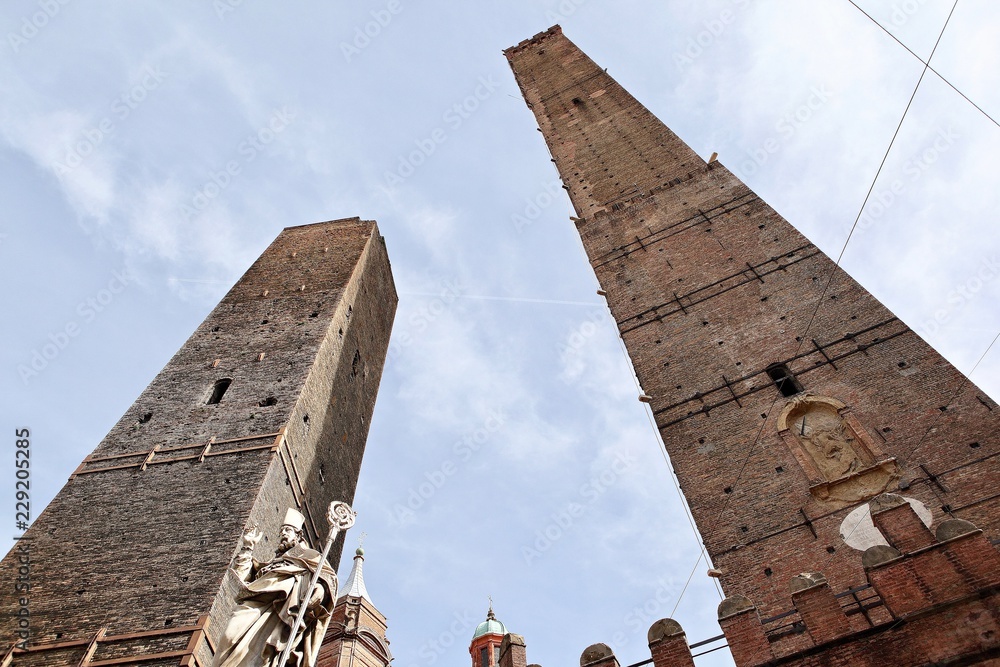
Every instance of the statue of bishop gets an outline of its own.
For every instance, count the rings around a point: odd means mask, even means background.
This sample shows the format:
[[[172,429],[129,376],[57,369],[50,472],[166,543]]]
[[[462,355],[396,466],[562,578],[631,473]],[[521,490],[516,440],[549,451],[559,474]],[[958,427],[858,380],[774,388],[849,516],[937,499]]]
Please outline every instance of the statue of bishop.
[[[280,540],[273,559],[261,563],[250,555],[262,536],[255,526],[243,535],[240,549],[231,568],[242,583],[242,588],[237,598],[240,603],[221,638],[215,657],[215,667],[275,667],[288,641],[293,643],[286,667],[315,667],[317,655],[330,618],[337,591],[336,574],[319,552],[310,547],[303,531],[304,515],[293,509],[288,509],[280,533]],[[305,621],[293,639],[289,634],[301,605],[306,605]],[[312,576],[319,568],[320,575],[317,585],[311,595],[308,589]]]

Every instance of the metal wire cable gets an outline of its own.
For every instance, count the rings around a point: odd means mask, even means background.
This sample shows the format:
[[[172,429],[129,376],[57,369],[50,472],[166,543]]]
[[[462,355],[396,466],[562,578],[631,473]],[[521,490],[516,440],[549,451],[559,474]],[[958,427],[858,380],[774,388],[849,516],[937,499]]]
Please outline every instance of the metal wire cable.
[[[811,316],[800,338],[794,356],[798,355],[822,305],[826,294],[836,275],[844,255],[886,162],[930,65],[926,63],[902,114],[856,217],[833,266]],[[736,478],[730,488],[735,491],[760,440],[767,422],[765,418],[762,423],[742,462]],[[939,34],[927,62],[932,59],[959,1],[955,1]],[[716,520],[707,528],[709,533],[719,524],[728,508],[730,500],[736,493],[727,494]],[[780,398],[776,396],[766,414],[770,414]]]
[[[954,394],[945,405],[945,410],[942,411],[942,416],[952,404],[971,382],[971,377],[978,367],[988,354],[994,345],[1000,337],[1000,331],[998,333],[980,356],[968,374],[965,374],[962,381]],[[938,423],[936,419],[925,431],[916,444],[904,458],[904,461],[908,461],[925,441],[927,437],[936,427]],[[866,505],[866,510],[859,519],[858,522],[844,538],[845,541],[853,535],[856,530],[860,527],[862,522],[870,515],[871,511],[870,505]]]
[[[960,90],[939,72],[929,65],[929,60],[926,62],[897,37],[852,0],[847,0],[851,4],[869,19],[873,23],[901,46],[920,62],[922,63],[942,81],[951,88],[997,127],[1000,127],[1000,123],[978,105]]]
[[[671,615],[675,612],[694,575],[699,563],[703,558],[707,558],[706,548],[703,542],[678,481],[670,465],[667,452],[648,404],[644,410],[654,435],[654,441],[663,458],[668,470],[668,475],[673,485],[696,542],[700,548],[699,555],[678,597]],[[615,336],[618,342],[619,348],[626,363],[626,367],[630,369],[632,378],[638,395],[643,391],[635,372],[623,340],[620,334]],[[581,238],[581,243],[578,247],[586,263],[590,265],[590,259],[583,244]],[[724,595],[717,581],[712,579],[721,601]]]

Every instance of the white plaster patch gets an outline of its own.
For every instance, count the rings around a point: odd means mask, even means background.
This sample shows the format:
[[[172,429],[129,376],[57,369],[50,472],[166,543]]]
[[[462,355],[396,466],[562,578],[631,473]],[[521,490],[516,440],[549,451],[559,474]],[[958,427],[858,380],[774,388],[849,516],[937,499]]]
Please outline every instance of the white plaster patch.
[[[840,536],[848,546],[860,551],[864,551],[873,546],[880,545],[890,546],[883,536],[875,526],[872,520],[869,506],[867,503],[850,512],[840,526]],[[908,497],[904,497],[925,525],[930,528],[932,520],[932,514],[921,501]]]

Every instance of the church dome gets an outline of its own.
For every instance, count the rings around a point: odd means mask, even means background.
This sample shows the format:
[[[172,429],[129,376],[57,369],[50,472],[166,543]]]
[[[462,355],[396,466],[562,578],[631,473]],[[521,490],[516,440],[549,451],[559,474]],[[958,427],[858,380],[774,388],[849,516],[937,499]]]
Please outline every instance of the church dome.
[[[508,634],[503,623],[497,620],[491,607],[488,612],[487,620],[478,625],[473,636],[473,640],[488,634],[498,634],[503,635]]]

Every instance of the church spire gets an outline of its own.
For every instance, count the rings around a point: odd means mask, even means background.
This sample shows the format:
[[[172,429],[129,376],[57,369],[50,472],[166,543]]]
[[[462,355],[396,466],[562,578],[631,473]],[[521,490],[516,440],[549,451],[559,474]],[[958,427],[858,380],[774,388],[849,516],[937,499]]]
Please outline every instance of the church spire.
[[[364,550],[359,546],[356,552],[351,573],[343,583],[333,610],[329,628],[320,649],[316,667],[388,667],[393,657],[389,649],[389,641],[386,637],[387,620],[374,605],[367,591],[363,575]]]
[[[363,598],[371,604],[373,604],[365,585],[363,574],[364,550],[359,547],[354,558],[354,563],[350,574],[344,584],[342,593],[337,597],[341,598],[348,597]]]

